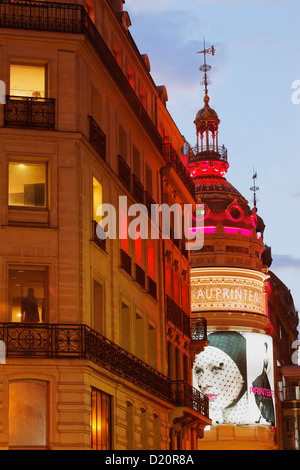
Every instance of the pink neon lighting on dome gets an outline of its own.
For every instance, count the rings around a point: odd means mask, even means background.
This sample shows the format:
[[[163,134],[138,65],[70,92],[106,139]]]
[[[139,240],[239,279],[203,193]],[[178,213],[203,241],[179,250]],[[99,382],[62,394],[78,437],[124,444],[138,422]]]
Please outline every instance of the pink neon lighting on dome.
[[[247,236],[251,236],[251,230],[238,228],[239,227],[224,227],[224,229],[225,233],[230,234],[238,234],[239,232],[243,235]],[[191,233],[194,233],[196,229],[197,230],[200,230],[202,233],[207,234],[211,234],[215,232],[216,228],[216,226],[208,226],[204,227],[198,227],[191,229]]]

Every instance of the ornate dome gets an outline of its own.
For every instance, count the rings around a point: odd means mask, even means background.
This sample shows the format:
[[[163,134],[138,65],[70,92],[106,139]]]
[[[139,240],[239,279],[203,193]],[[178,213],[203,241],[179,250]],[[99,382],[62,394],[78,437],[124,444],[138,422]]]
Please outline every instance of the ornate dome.
[[[216,112],[216,111],[209,106],[209,97],[206,95],[204,98],[204,103],[205,103],[204,107],[200,110],[198,112],[195,119],[194,123],[196,126],[197,132],[201,133],[202,135],[206,130],[210,130],[212,131],[217,130],[220,121]]]

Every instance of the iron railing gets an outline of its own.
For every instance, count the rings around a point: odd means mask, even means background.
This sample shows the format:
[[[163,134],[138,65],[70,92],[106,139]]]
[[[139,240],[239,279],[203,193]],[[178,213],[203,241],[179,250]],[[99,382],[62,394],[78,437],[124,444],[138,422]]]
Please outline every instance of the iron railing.
[[[106,161],[106,136],[105,134],[95,120],[90,116],[88,116],[89,122],[89,140],[91,144],[101,158],[105,161]]]
[[[171,385],[172,394],[171,401],[177,406],[186,406],[195,410],[196,410],[204,416],[208,416],[209,410],[208,400],[204,399],[203,394],[185,381],[174,381]]]
[[[128,275],[132,276],[132,269],[131,258],[124,250],[120,249],[120,266]]]
[[[106,238],[99,236],[100,234],[101,236],[101,231],[103,231],[102,227],[99,225],[97,221],[94,220],[92,221],[93,225],[93,241],[104,251],[106,251]]]
[[[11,96],[6,96],[6,103],[4,107],[4,126],[7,127],[36,128],[40,129],[53,130],[55,129],[55,100],[50,98],[23,97]]]
[[[142,184],[135,174],[133,174],[131,175],[132,179],[132,194],[138,203],[143,204],[144,204],[144,188]]]
[[[146,281],[145,272],[136,262],[134,265],[135,279],[135,280],[144,290],[146,286]]]
[[[131,189],[131,172],[130,168],[120,154],[119,156],[118,154],[118,176],[120,180],[127,190],[130,191]]]
[[[195,185],[193,180],[188,171],[173,147],[170,143],[164,143],[163,146],[163,155],[166,165],[166,166],[170,166],[174,168],[176,172],[179,176],[184,184],[187,188],[192,196],[195,197]]]
[[[122,377],[161,398],[177,406],[186,406],[208,417],[208,401],[207,397],[183,381],[171,381],[164,375],[96,331],[86,325],[80,324],[51,324],[38,323],[34,324],[24,323],[0,323],[0,340],[4,342],[6,359],[13,358],[28,358],[32,361],[36,358],[44,358],[57,359],[61,358],[76,359],[88,359]]]
[[[195,318],[191,319],[191,336],[192,340],[197,340],[206,341],[207,339],[207,320],[203,317],[197,317],[199,318]]]
[[[204,145],[201,149],[201,147],[195,147],[190,149],[189,154],[189,163],[191,163],[203,160],[220,160],[226,162],[227,162],[227,150],[224,146],[218,146],[218,147],[211,145],[207,145],[209,146]]]
[[[147,276],[147,281],[148,287],[147,292],[153,299],[157,300],[157,287],[156,283],[151,277]]]

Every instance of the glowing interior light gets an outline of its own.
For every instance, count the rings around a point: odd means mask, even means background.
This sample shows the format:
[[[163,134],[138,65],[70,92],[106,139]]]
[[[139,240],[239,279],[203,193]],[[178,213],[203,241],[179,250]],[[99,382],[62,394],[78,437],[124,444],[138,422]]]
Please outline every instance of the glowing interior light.
[[[238,228],[239,227],[224,227],[225,232],[229,234],[237,234],[239,231],[242,235],[251,236],[251,230]]]
[[[247,236],[251,236],[251,230],[246,229],[242,229],[238,227],[224,227],[224,229],[225,233],[230,234],[238,234],[239,232],[243,235]],[[194,234],[196,230],[200,230],[201,232],[202,233],[207,234],[211,234],[215,232],[216,228],[216,226],[208,226],[204,227],[199,227],[193,228],[189,231]]]

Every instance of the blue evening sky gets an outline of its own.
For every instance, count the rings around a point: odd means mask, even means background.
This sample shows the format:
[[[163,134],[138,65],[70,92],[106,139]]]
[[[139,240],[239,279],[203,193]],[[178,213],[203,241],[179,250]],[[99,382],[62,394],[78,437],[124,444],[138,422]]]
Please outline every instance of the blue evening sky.
[[[257,185],[258,212],[266,224],[264,242],[272,248],[273,263],[271,269],[291,290],[297,310],[300,310],[300,247],[299,243],[300,227],[300,104],[292,104],[292,94],[296,91],[292,87],[293,82],[300,79],[300,0],[127,0],[123,8],[129,13],[132,23],[130,31],[141,53],[149,55],[152,77],[157,85],[166,85],[169,98],[167,108],[181,132],[193,147],[196,143],[194,120],[197,112],[203,105],[203,86],[199,84],[203,76],[198,67],[203,63],[203,54],[197,54],[203,47],[203,37],[206,37],[206,47],[214,45],[216,49],[216,56],[207,55],[207,63],[213,67],[208,76],[212,83],[209,87],[210,105],[216,110],[221,121],[219,129],[219,145],[224,144],[228,151],[229,170],[226,177],[246,198],[252,207],[253,194],[250,190],[252,183],[253,169],[258,172]]]

